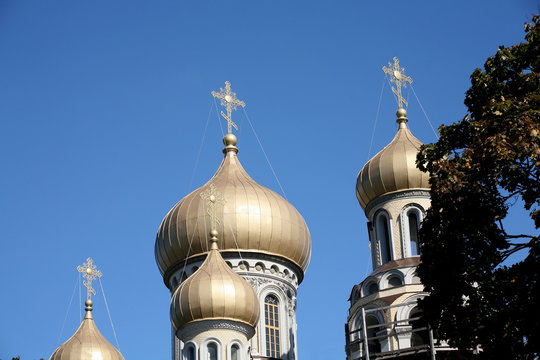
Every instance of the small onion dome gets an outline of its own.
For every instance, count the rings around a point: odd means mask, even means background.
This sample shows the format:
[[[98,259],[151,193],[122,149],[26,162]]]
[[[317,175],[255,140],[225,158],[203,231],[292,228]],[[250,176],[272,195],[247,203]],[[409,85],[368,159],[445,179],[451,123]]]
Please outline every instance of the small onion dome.
[[[364,165],[357,178],[356,191],[357,197],[363,209],[373,200],[382,195],[393,192],[412,189],[429,189],[429,175],[421,171],[417,168],[415,163],[417,154],[422,144],[410,131],[406,126],[407,118],[405,109],[398,109],[397,113],[399,126],[398,132],[390,143]]]
[[[221,235],[219,247],[221,251],[248,252],[275,255],[289,260],[304,270],[308,267],[311,253],[311,242],[309,230],[302,216],[288,201],[273,191],[255,182],[243,168],[237,156],[236,136],[228,134],[224,137],[225,149],[225,157],[216,173],[205,185],[189,194],[175,205],[164,218],[158,230],[155,246],[156,261],[162,274],[175,269],[187,258],[203,255],[208,251],[206,236],[210,222],[205,203],[200,194],[207,189],[209,184],[214,184],[216,191],[222,195],[226,204],[217,211],[220,221],[217,229]]]
[[[98,329],[92,317],[92,300],[86,300],[86,314],[81,324],[75,334],[57,349],[51,356],[49,360],[124,360],[122,354],[111,344],[105,339]]]
[[[217,243],[217,231],[211,231],[212,241],[211,249],[206,259],[199,269],[181,284],[177,288],[171,298],[171,321],[174,328],[178,330],[188,323],[205,320],[224,319],[243,323],[255,328],[259,318],[259,302],[254,290],[248,282],[230,268],[219,253]]]

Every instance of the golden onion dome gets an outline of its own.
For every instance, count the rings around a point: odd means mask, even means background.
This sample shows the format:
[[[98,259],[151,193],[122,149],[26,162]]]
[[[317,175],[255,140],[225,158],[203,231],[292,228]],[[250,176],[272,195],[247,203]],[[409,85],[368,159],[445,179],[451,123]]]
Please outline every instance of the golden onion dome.
[[[259,318],[259,302],[254,290],[248,282],[230,268],[219,253],[217,243],[217,231],[211,230],[211,248],[206,259],[199,269],[181,284],[177,288],[172,296],[171,305],[171,321],[176,331],[191,322],[216,319],[240,322],[255,328]]]
[[[232,134],[228,134],[224,137],[225,149],[225,156],[218,170],[208,183],[188,195],[176,204],[164,218],[158,230],[155,246],[156,261],[162,274],[173,270],[187,258],[203,255],[208,251],[206,236],[210,223],[204,201],[200,196],[210,183],[214,184],[217,191],[223,195],[225,204],[218,214],[220,221],[217,229],[221,235],[219,247],[222,251],[238,251],[276,255],[289,260],[304,270],[308,267],[311,253],[311,242],[309,230],[302,216],[288,201],[273,191],[255,182],[243,168],[237,156],[236,137]]]
[[[405,109],[398,109],[397,113],[399,126],[398,131],[393,140],[370,160],[366,163],[358,175],[356,186],[356,195],[361,205],[364,210],[370,202],[382,195],[393,192],[414,189],[420,189],[429,190],[429,175],[419,170],[416,166],[416,157],[422,143],[411,133],[406,124],[407,120]]]
[[[92,317],[92,300],[86,300],[86,314],[80,326],[73,336],[54,351],[49,360],[124,360],[124,358],[118,349],[117,349],[105,339],[98,329]]]

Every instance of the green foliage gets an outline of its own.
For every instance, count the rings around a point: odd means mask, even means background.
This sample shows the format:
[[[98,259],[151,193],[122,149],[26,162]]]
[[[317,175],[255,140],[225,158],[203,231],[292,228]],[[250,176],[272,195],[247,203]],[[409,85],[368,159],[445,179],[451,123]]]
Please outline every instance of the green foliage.
[[[432,204],[423,223],[421,238],[422,262],[418,270],[426,290],[431,294],[419,304],[441,339],[447,339],[451,345],[464,349],[482,348],[478,358],[495,359],[532,359],[540,355],[540,248],[538,231],[531,234],[509,234],[504,227],[504,220],[511,205],[520,199],[531,218],[532,228],[540,228],[540,34],[539,16],[534,16],[531,24],[526,24],[526,42],[506,48],[502,47],[485,62],[484,70],[476,69],[471,76],[472,87],[467,91],[465,100],[469,113],[462,121],[439,128],[441,137],[436,143],[423,146],[416,160],[419,168],[430,173],[431,195]],[[519,251],[525,253],[525,259],[508,267],[503,262],[512,254]]]

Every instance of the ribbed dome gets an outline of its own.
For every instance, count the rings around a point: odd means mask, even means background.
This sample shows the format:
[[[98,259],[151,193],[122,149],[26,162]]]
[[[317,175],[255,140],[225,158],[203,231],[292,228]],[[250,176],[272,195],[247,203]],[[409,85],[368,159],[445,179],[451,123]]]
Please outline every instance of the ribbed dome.
[[[51,355],[50,360],[124,360],[122,354],[111,344],[105,339],[98,329],[92,317],[92,304],[91,300],[86,300],[86,314],[80,326],[73,336],[63,344]]]
[[[173,294],[171,302],[171,321],[176,330],[189,323],[195,321],[218,319],[225,319],[245,323],[255,329],[259,318],[259,304],[257,296],[249,283],[230,268],[219,253],[217,245],[214,241],[206,259],[199,269],[179,286]]]
[[[398,131],[393,140],[383,149],[364,165],[357,178],[356,191],[357,198],[364,209],[371,201],[384,194],[397,191],[412,189],[429,189],[429,175],[421,171],[417,168],[415,163],[417,154],[422,144],[409,130],[406,124],[407,120],[405,110],[399,109],[397,113],[398,117],[399,127]]]
[[[206,185],[192,192],[174,206],[165,217],[158,230],[155,247],[156,260],[162,274],[186,258],[203,254],[208,251],[207,236],[210,222],[204,202],[200,195],[210,184],[214,184],[216,189],[225,198],[225,205],[217,212],[221,220],[217,230],[221,233],[219,247],[222,251],[237,251],[273,254],[289,260],[305,270],[309,263],[311,252],[311,244],[310,233],[304,220],[298,211],[285,199],[273,191],[255,182],[244,170],[237,156],[236,138],[229,134],[225,139],[231,140],[226,143],[225,157],[216,173]]]

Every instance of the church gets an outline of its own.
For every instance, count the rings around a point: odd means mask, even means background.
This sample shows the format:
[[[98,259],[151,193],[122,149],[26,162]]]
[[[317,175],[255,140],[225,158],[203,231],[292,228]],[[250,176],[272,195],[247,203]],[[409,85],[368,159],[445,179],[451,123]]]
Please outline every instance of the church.
[[[157,232],[155,244],[155,258],[164,283],[170,292],[171,356],[172,360],[293,360],[298,359],[296,309],[297,293],[309,265],[312,249],[310,232],[304,219],[294,206],[276,192],[257,183],[244,169],[240,161],[238,139],[232,130],[239,130],[233,119],[233,111],[245,105],[232,90],[230,82],[226,82],[225,87],[211,93],[222,105],[221,117],[227,122],[227,133],[223,138],[223,160],[214,175],[202,186],[179,200],[165,216]],[[352,287],[349,299],[350,305],[345,324],[345,353],[335,358],[344,357],[348,360],[371,359],[441,359],[451,357],[452,350],[435,340],[429,325],[423,322],[415,300],[427,296],[415,271],[419,261],[418,231],[425,213],[430,205],[428,176],[415,167],[416,154],[422,144],[407,127],[406,102],[401,94],[402,88],[412,81],[394,57],[394,62],[383,68],[392,83],[397,102],[397,132],[393,140],[363,166],[357,177],[356,196],[366,217],[371,249],[373,272]],[[87,290],[86,313],[78,330],[51,355],[50,360],[123,360],[123,356],[98,330],[93,320],[92,281],[101,276],[91,259],[77,269],[83,274]]]

